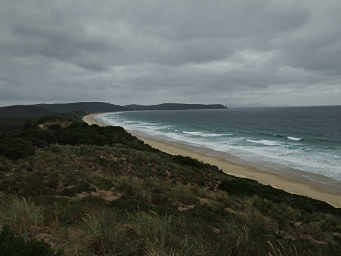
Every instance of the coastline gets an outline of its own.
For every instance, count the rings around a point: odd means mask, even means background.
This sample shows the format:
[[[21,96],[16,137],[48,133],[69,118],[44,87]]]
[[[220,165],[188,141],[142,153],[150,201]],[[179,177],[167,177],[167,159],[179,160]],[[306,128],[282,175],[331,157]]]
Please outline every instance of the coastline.
[[[291,193],[306,196],[315,199],[327,202],[337,208],[341,208],[341,191],[335,191],[331,192],[328,188],[328,185],[317,184],[317,183],[293,176],[286,173],[273,173],[266,171],[261,168],[244,163],[237,163],[221,155],[215,154],[207,154],[213,152],[204,152],[207,150],[195,150],[193,147],[178,143],[167,141],[157,138],[148,136],[139,132],[129,131],[130,133],[151,146],[162,151],[170,154],[188,156],[219,167],[224,173],[238,177],[247,178],[257,181],[262,184],[271,186],[285,191]],[[95,114],[90,114],[83,117],[83,121],[90,125],[96,124],[103,127],[107,124],[95,120],[95,116],[101,113],[97,113]],[[228,153],[229,158],[234,157]],[[221,152],[221,154],[226,154]]]

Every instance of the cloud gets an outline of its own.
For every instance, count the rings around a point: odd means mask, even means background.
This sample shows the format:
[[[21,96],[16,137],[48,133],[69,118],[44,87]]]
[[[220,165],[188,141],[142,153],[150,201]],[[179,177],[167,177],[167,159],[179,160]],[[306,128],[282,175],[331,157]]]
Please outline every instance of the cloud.
[[[341,52],[340,1],[328,0],[328,4],[317,0],[289,1],[265,0],[234,0],[226,1],[218,0],[158,1],[154,0],[136,1],[113,0],[96,2],[88,0],[61,1],[34,0],[30,1],[4,0],[0,12],[0,104],[10,104],[29,102],[48,102],[88,100],[103,100],[118,104],[139,103],[157,103],[169,101],[246,104],[252,103],[304,105],[313,104],[341,104],[341,61],[339,57]]]

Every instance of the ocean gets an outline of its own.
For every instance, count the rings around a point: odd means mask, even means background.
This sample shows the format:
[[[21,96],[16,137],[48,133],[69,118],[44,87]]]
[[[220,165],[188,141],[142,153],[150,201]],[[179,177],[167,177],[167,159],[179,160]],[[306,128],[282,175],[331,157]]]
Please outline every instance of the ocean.
[[[173,111],[144,111],[108,113],[97,116],[99,120],[109,124],[121,126],[128,130],[141,132],[147,135],[161,137],[167,140],[185,143],[192,146],[201,147],[232,154],[246,161],[254,163],[269,164],[302,171],[308,173],[321,175],[341,182],[341,106],[329,106],[327,107],[292,107],[260,108],[235,108],[219,110],[195,110]]]

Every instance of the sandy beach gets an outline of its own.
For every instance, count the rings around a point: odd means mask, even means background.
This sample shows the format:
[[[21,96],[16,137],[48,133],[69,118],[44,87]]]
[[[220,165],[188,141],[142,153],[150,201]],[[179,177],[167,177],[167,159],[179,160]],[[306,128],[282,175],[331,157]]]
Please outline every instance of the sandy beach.
[[[290,193],[307,196],[316,199],[327,202],[335,207],[341,208],[341,191],[335,191],[331,192],[327,185],[319,184],[302,179],[283,173],[272,173],[261,169],[261,168],[242,163],[237,163],[234,161],[229,161],[221,152],[221,155],[215,154],[216,155],[208,154],[203,150],[196,150],[189,146],[183,144],[166,141],[158,138],[150,137],[130,130],[132,134],[151,146],[165,152],[170,154],[188,156],[213,165],[217,166],[227,174],[239,177],[247,178],[258,181],[260,183],[266,185],[270,185],[276,188],[278,188]],[[89,114],[83,118],[83,121],[90,125],[95,124],[101,126],[106,126],[106,124],[98,121],[94,118],[97,114]],[[230,155],[229,158],[234,157]]]

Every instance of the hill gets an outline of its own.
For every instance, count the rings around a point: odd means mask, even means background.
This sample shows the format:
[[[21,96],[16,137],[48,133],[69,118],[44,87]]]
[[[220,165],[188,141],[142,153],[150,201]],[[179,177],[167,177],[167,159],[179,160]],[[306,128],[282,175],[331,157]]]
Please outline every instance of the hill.
[[[125,107],[108,103],[98,102],[81,102],[77,103],[73,103],[55,104],[41,104],[35,105],[43,109],[56,113],[80,112],[89,112],[94,113],[107,112],[124,111]]]
[[[46,109],[44,109],[34,105],[27,105],[29,106],[21,105],[15,105],[17,106],[1,107],[0,108],[0,132],[9,130],[24,126],[27,121],[31,119],[36,119],[41,117],[44,116],[54,115],[55,113],[50,111]]]
[[[162,103],[164,104],[152,105],[129,105],[123,106],[128,110],[132,110],[136,111],[143,110],[187,110],[206,109],[225,109],[227,108],[223,105],[219,104],[211,104],[207,105],[203,104],[191,104],[171,103]]]
[[[54,111],[48,110],[35,105],[14,105],[16,106],[0,107],[0,118],[3,119],[15,119],[13,118],[22,119],[29,119],[54,114]]]
[[[63,255],[229,255],[339,255],[341,251],[341,210],[322,202],[305,197],[290,194],[250,180],[226,175],[218,168],[187,157],[169,155],[152,148],[128,133],[122,127],[107,127],[89,126],[76,120],[74,116],[59,117],[35,121],[25,128],[0,135],[0,229],[0,250],[10,250],[14,255],[20,244],[21,251],[45,252],[25,255],[54,255],[58,251]],[[1,243],[2,237],[8,238],[6,244]],[[36,245],[40,239],[43,244]]]

